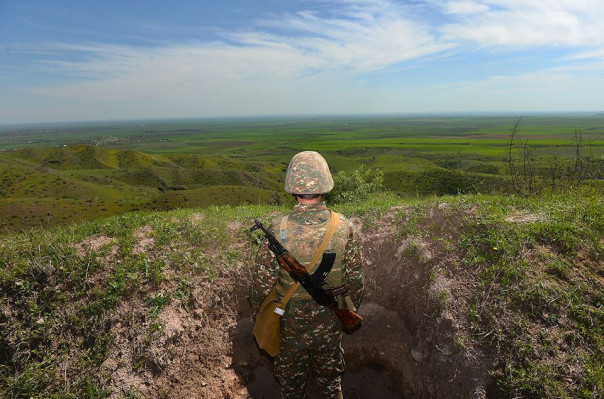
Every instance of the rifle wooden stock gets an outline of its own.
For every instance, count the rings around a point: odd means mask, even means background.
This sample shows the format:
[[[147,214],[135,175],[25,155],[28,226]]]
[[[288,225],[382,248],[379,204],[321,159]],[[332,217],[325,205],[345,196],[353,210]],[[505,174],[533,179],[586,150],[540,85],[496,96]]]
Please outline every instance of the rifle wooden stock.
[[[281,256],[277,258],[278,262],[283,266],[288,273],[293,273],[297,276],[301,277],[308,273],[303,265],[298,262],[289,252],[288,252]],[[292,276],[292,278],[296,278]]]
[[[350,331],[354,330],[359,326],[362,321],[362,317],[353,311],[346,308],[339,308],[337,301],[331,303],[328,307],[333,310],[342,323],[345,330]]]

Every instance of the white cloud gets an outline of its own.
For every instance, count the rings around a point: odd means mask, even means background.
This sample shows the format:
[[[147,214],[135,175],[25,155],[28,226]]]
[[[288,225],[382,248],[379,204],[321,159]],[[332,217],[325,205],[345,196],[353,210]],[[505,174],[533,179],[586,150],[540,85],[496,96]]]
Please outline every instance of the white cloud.
[[[258,110],[259,103],[266,105],[265,112],[271,112],[296,96],[296,91],[321,95],[327,88],[339,86],[341,91],[354,75],[387,68],[407,60],[438,53],[452,46],[448,43],[441,43],[423,26],[406,18],[392,2],[378,0],[362,1],[341,1],[342,7],[337,15],[322,15],[312,12],[303,12],[289,15],[284,19],[263,20],[257,29],[239,32],[223,32],[225,42],[201,43],[148,48],[100,44],[67,45],[58,43],[51,46],[52,50],[79,54],[79,61],[47,61],[40,64],[41,68],[52,67],[79,79],[70,83],[58,83],[30,88],[29,93],[60,99],[72,98],[95,103],[111,102],[120,103],[141,101],[185,104],[203,112],[209,108],[218,113],[218,106],[226,106],[233,110],[233,106],[244,99],[250,103],[238,107],[240,113],[250,109]]]
[[[478,0],[470,2],[462,2],[468,7],[472,3],[473,13],[456,13],[452,22],[443,26],[441,30],[449,40],[456,41],[463,40],[473,42],[486,47],[508,46],[513,47],[558,46],[591,46],[604,43],[604,26],[601,22],[604,18],[604,3],[600,0]],[[454,12],[463,7],[457,2],[438,1],[434,3],[446,13]]]
[[[446,13],[453,14],[474,14],[488,12],[489,10],[488,5],[481,3],[477,1],[471,1],[452,1],[444,3],[444,7],[443,8]]]
[[[450,104],[450,111],[462,111],[466,109],[472,109],[478,111],[499,111],[503,110],[532,112],[547,111],[599,111],[604,100],[604,62],[596,62],[587,65],[550,68],[527,73],[492,76],[481,80],[457,82],[430,88],[430,92],[438,94],[439,101]],[[426,96],[436,96],[428,92]]]
[[[90,49],[96,54],[112,52],[100,62],[96,58],[84,63],[69,63],[66,67],[83,71],[103,78],[32,88],[29,93],[53,98],[60,103],[77,99],[88,108],[105,110],[111,117],[128,118],[156,116],[169,117],[303,113],[343,112],[353,108],[353,102],[364,102],[363,90],[348,87],[335,75],[327,72],[320,74],[308,74],[308,70],[316,67],[321,62],[316,58],[309,59],[292,47],[276,48],[267,46],[249,47],[219,46],[185,46],[144,51],[125,48],[115,51],[94,46]]]
[[[316,12],[305,11],[274,19],[262,21],[261,27],[267,29],[276,29],[284,33],[271,35],[261,31],[231,34],[229,37],[244,44],[281,47],[286,46],[297,51],[309,60],[312,68],[319,67],[323,70],[348,70],[359,73],[389,67],[395,64],[430,54],[434,54],[453,47],[453,43],[441,42],[430,30],[427,26],[416,22],[404,14],[404,9],[392,2],[376,0],[372,1],[359,1],[341,0],[337,15],[322,16]]]
[[[567,58],[570,60],[593,59],[597,59],[604,60],[604,47],[600,48],[599,48],[584,52],[581,52],[570,57]]]

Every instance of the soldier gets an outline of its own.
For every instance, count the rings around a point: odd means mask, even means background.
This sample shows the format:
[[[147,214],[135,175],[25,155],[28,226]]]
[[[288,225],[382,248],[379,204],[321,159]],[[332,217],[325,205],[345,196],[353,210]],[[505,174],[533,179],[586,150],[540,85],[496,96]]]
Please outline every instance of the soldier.
[[[282,398],[304,398],[308,373],[311,369],[322,398],[342,398],[341,377],[344,370],[343,351],[341,347],[342,324],[333,311],[316,303],[303,288],[299,288],[289,301],[281,320],[280,352],[275,359],[275,374],[280,384]],[[331,215],[322,197],[333,189],[333,180],[325,160],[318,152],[306,151],[297,154],[292,158],[286,174],[285,189],[297,199],[298,203],[287,217],[275,219],[269,229],[274,233],[276,228],[280,232],[276,236],[295,258],[304,265],[308,264],[320,245],[325,234]],[[345,284],[354,305],[359,306],[363,292],[363,281],[362,258],[357,234],[349,221],[341,216],[338,227],[327,248],[336,251],[336,260],[325,282],[333,287]],[[255,312],[276,283],[278,299],[282,298],[294,281],[278,264],[265,243],[259,249],[256,259],[256,268],[253,274],[250,301]]]

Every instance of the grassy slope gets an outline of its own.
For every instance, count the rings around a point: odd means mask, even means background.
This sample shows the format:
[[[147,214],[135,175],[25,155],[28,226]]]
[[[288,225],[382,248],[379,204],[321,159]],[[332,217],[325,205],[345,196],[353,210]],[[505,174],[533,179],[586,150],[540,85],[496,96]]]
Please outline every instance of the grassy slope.
[[[279,179],[282,172],[282,165],[259,161],[249,162],[223,157],[184,154],[152,155],[134,151],[121,151],[80,144],[51,148],[31,148],[0,155],[0,232],[18,231],[26,226],[49,226],[102,217],[134,210],[155,209],[167,209],[224,204],[269,203],[282,203],[288,199],[281,193]]]
[[[465,254],[461,267],[474,269],[479,289],[467,303],[471,338],[497,350],[501,368],[493,373],[499,378],[504,392],[510,397],[596,397],[604,394],[604,202],[600,194],[595,193],[588,199],[580,199],[573,194],[553,199],[545,198],[521,199],[513,197],[486,198],[477,201],[478,217],[467,224],[468,230],[460,245]]]
[[[471,347],[495,353],[499,362],[492,371],[506,397],[598,397],[604,394],[604,201],[599,194],[572,193],[563,196],[528,199],[489,195],[446,197],[404,203],[392,197],[375,198],[368,202],[334,207],[345,214],[360,216],[368,228],[391,206],[404,205],[410,209],[400,230],[392,233],[397,237],[418,236],[441,241],[462,260],[433,271],[435,280],[440,275],[457,278],[466,288],[459,291],[443,291],[439,297],[441,311],[453,311],[465,328],[455,337],[460,349]],[[229,268],[241,261],[247,265],[257,243],[247,231],[253,215],[265,220],[287,208],[246,206],[173,211],[165,213],[135,213],[68,227],[36,230],[0,238],[0,397],[107,397],[108,376],[97,374],[115,338],[110,327],[121,319],[117,309],[126,302],[139,301],[148,309],[140,323],[148,341],[160,338],[163,327],[156,322],[157,312],[170,303],[187,311],[195,285],[214,280],[231,286]],[[423,218],[441,202],[447,202],[452,215],[467,215],[455,219],[462,234],[460,242],[451,242],[423,222]],[[220,317],[209,303],[207,324]],[[144,355],[129,367],[145,367]]]

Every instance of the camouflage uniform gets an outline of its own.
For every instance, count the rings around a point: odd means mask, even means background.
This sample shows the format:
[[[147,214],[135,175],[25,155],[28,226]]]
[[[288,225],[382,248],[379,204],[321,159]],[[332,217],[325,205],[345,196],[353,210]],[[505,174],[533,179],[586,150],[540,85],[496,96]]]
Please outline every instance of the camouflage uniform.
[[[282,398],[304,398],[306,381],[309,369],[312,371],[322,396],[326,398],[341,398],[341,376],[344,370],[343,352],[341,347],[342,325],[334,312],[315,303],[301,286],[289,302],[281,322],[281,350],[275,361],[275,374],[281,385]],[[297,204],[287,218],[286,239],[282,244],[304,265],[308,263],[320,245],[327,229],[330,213],[324,202],[312,204]],[[338,228],[327,248],[336,251],[336,260],[331,271],[325,280],[333,287],[346,284],[349,289],[350,296],[355,306],[359,306],[363,291],[363,274],[361,253],[357,234],[348,220],[341,216]],[[252,281],[250,300],[255,313],[276,282],[278,289],[278,295],[280,300],[293,282],[290,276],[280,267],[265,242],[259,249],[256,259],[256,266]],[[279,232],[281,219],[275,219],[269,228],[277,238],[281,239]]]

